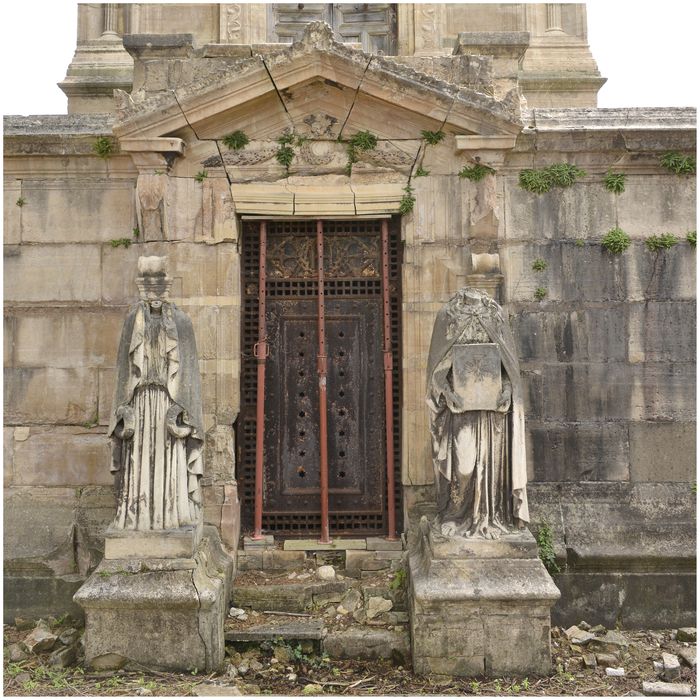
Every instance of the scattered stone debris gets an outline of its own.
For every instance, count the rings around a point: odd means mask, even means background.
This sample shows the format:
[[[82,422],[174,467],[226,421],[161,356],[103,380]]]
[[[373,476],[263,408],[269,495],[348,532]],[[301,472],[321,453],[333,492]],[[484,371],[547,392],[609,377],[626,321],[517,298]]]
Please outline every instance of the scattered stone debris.
[[[367,603],[367,607],[366,611],[367,619],[371,620],[377,617],[383,613],[391,610],[393,606],[392,601],[381,597],[370,597]]]
[[[564,632],[569,641],[575,644],[584,645],[588,643],[591,640],[595,638],[595,634],[589,631],[583,629],[578,626],[572,626]]]
[[[625,672],[624,668],[620,667],[606,667],[605,670],[606,675],[610,677],[625,677]]]
[[[235,607],[231,607],[229,611],[229,617],[237,620],[244,621],[248,619],[248,615],[244,609]]]
[[[39,620],[36,626],[24,640],[23,644],[27,651],[34,654],[51,650],[55,644],[58,638],[51,630],[45,621]]]
[[[680,662],[677,656],[669,653],[662,653],[663,673],[663,679],[668,682],[673,682],[680,679],[681,673]]]
[[[690,647],[684,648],[679,651],[679,655],[686,664],[688,666],[692,669],[695,669],[697,664],[697,652],[696,647]]]
[[[196,696],[204,697],[215,696],[240,696],[243,694],[239,688],[235,685],[223,685],[211,683],[203,683],[198,685],[197,685],[192,689],[192,693]]]
[[[679,628],[677,631],[677,635],[676,637],[679,642],[690,642],[694,643],[697,641],[696,628],[692,627],[686,627],[684,628]]]
[[[320,685],[311,683],[306,685],[302,688],[301,694],[304,696],[319,695],[323,694],[323,687]]]
[[[644,681],[642,685],[642,693],[646,696],[692,696],[692,688],[689,684],[658,682],[648,682]]]
[[[316,571],[316,576],[321,580],[331,581],[336,579],[336,573],[334,567],[330,565],[323,565],[318,567]]]
[[[597,663],[595,655],[591,653],[584,653],[582,657],[583,659],[584,667],[587,669],[593,669],[597,668]]]

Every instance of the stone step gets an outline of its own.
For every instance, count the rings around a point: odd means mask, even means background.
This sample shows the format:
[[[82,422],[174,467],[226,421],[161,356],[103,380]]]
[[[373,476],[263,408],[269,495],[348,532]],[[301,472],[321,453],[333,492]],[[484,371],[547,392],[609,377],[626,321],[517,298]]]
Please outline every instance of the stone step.
[[[388,659],[398,664],[406,664],[410,658],[410,639],[407,627],[398,625],[392,628],[352,625],[335,628],[327,628],[324,620],[317,617],[295,621],[284,621],[267,620],[259,624],[238,628],[233,623],[229,623],[225,632],[225,641],[230,644],[258,644],[266,642],[279,645],[287,645],[293,648],[300,645],[305,653],[314,652],[324,654],[333,659],[363,659],[367,660]]]
[[[314,608],[320,608],[335,603],[339,603],[344,595],[350,587],[350,583],[346,581],[326,582],[284,583],[264,585],[240,585],[234,582],[233,589],[233,605],[240,608],[247,608],[261,612],[268,611],[301,613]]]
[[[324,635],[324,622],[320,619],[313,618],[296,621],[268,621],[241,629],[231,628],[225,630],[225,642],[259,642],[276,640],[280,639],[292,644],[296,642],[311,640],[315,641],[321,640]]]

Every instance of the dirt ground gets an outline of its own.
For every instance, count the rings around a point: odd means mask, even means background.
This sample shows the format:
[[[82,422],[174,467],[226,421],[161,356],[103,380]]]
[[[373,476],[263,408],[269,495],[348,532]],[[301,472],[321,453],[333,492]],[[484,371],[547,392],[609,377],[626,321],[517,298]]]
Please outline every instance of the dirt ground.
[[[622,631],[631,644],[618,665],[625,669],[625,677],[606,677],[604,668],[584,669],[582,659],[583,649],[569,643],[559,628],[552,630],[553,673],[544,677],[485,679],[481,678],[453,679],[414,676],[410,669],[384,662],[370,661],[338,661],[303,653],[290,647],[282,655],[278,644],[274,651],[281,659],[273,657],[273,647],[265,644],[246,649],[227,647],[227,667],[222,673],[156,673],[145,670],[122,670],[114,672],[93,672],[80,665],[64,669],[49,664],[50,653],[30,655],[24,661],[9,661],[9,646],[26,638],[29,630],[20,631],[7,624],[4,628],[4,694],[10,696],[178,696],[213,694],[221,684],[239,690],[223,694],[296,696],[301,695],[469,695],[492,696],[610,696],[641,695],[642,682],[658,680],[652,661],[660,661],[662,652],[678,653],[687,643],[676,641],[673,630]],[[682,682],[696,685],[696,671],[682,664]],[[235,673],[242,661],[253,666],[245,674]]]

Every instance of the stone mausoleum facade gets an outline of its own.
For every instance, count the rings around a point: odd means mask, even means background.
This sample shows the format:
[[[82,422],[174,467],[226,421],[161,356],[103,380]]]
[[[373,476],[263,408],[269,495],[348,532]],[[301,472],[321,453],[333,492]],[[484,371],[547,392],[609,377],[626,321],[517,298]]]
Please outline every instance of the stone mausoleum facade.
[[[4,524],[5,618],[76,609],[70,598],[103,556],[104,532],[115,511],[107,432],[121,322],[135,298],[136,259],[143,255],[166,255],[174,300],[193,320],[199,351],[205,426],[204,515],[235,557],[241,535],[254,529],[261,236],[266,233],[266,368],[262,531],[279,539],[318,535],[318,410],[316,400],[316,238],[320,225],[325,240],[329,391],[330,536],[386,535],[392,494],[399,533],[435,510],[425,391],[427,353],[435,314],[458,289],[469,285],[490,292],[508,314],[518,347],[525,398],[531,530],[549,523],[561,572],[553,577],[562,594],[552,613],[555,624],[588,620],[630,627],[691,625],[695,614],[695,243],[696,178],[664,166],[670,152],[687,165],[697,146],[694,108],[597,109],[595,96],[603,81],[587,46],[585,6],[573,4],[366,5],[184,4],[79,5],[78,47],[61,87],[68,97],[68,114],[4,117]],[[570,181],[531,192],[543,169],[563,163]],[[614,228],[629,234],[630,246],[616,255],[601,243]],[[624,175],[624,191],[611,191],[604,183],[607,174]],[[674,234],[677,244],[651,250],[662,234]]]

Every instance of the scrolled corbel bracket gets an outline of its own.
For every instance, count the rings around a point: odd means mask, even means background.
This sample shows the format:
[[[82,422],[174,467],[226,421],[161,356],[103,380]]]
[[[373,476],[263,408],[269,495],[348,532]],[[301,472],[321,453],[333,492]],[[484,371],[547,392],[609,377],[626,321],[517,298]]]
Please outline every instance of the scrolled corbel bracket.
[[[456,151],[464,152],[474,161],[490,167],[497,167],[503,165],[507,154],[516,146],[517,134],[499,135],[455,135]]]
[[[184,154],[185,144],[183,139],[172,137],[159,137],[157,138],[123,138],[118,141],[121,151],[130,154],[133,161],[140,173],[153,173],[157,171],[168,171],[175,158]]]

